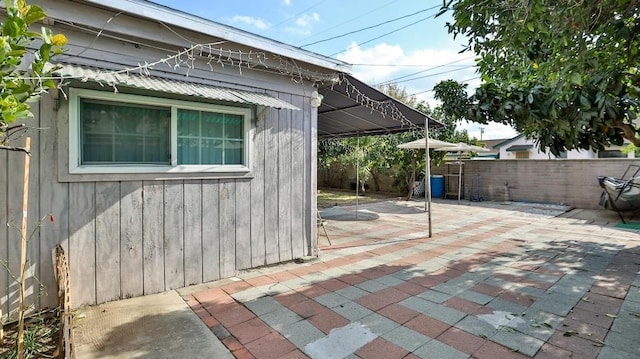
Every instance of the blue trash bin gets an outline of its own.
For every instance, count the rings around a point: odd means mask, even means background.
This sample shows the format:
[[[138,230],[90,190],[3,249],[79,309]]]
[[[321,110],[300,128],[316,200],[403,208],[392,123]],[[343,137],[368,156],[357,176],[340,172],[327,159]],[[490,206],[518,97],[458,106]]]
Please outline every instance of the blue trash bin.
[[[442,175],[432,175],[431,178],[431,196],[435,198],[440,198],[444,197],[444,176]]]

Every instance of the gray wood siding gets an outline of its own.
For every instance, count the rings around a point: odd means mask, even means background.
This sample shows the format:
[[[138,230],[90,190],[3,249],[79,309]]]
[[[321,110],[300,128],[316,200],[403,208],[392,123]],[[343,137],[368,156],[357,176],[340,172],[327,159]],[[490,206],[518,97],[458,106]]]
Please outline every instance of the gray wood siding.
[[[120,204],[121,219],[119,224],[120,228],[120,289],[121,297],[126,298],[139,296],[143,294],[144,285],[143,250],[143,181],[128,181],[120,183],[120,191],[121,195]]]
[[[35,307],[56,305],[52,255],[55,245],[61,242],[67,251],[71,269],[72,305],[92,304],[153,293],[232,276],[239,270],[293,259],[312,254],[310,240],[315,230],[307,216],[314,212],[310,202],[315,190],[310,171],[316,166],[309,161],[316,156],[310,152],[315,146],[311,135],[310,110],[294,111],[269,109],[264,118],[254,121],[255,132],[252,141],[252,178],[224,179],[177,179],[77,182],[60,182],[57,177],[58,151],[66,151],[66,146],[56,142],[56,132],[65,130],[67,111],[61,108],[51,116],[40,116],[33,121],[48,129],[32,132],[34,157],[32,161],[30,183],[29,224],[31,229],[45,215],[45,220],[30,245],[31,270],[45,286],[49,296],[38,299],[34,279],[30,279],[33,294],[28,299]],[[4,223],[13,220],[19,228],[22,203],[22,170],[24,156],[19,153],[1,152],[0,159],[1,198],[6,205],[0,207],[0,220]],[[7,260],[10,268],[17,270],[19,255],[19,232],[4,225],[0,235],[0,258]],[[0,282],[4,292],[1,303],[4,314],[17,305],[7,272],[1,271]],[[277,94],[282,98],[304,108],[306,103],[303,97]],[[45,97],[39,106],[48,107],[53,103]],[[49,222],[49,214],[54,217],[54,222]]]
[[[184,277],[185,285],[189,285],[203,282],[203,266],[202,219],[203,215],[202,202],[202,183],[199,181],[185,181],[184,186],[184,221],[182,229],[184,233]]]
[[[265,218],[265,157],[265,139],[268,133],[265,129],[266,123],[266,119],[256,120],[255,127],[255,132],[253,142],[253,154],[252,163],[254,176],[253,180],[249,182],[251,189],[251,243],[251,262],[253,267],[267,265],[265,234],[266,229]]]
[[[202,225],[203,251],[202,249],[203,272],[203,282],[216,280],[221,278],[220,273],[220,227],[219,180],[206,180],[202,182],[202,198],[203,202]]]
[[[121,227],[120,208],[119,202],[121,197],[120,190],[120,183],[114,182],[106,182],[102,183],[96,183],[96,196],[95,200],[96,212],[95,227],[96,275],[96,300],[99,302],[104,302],[120,298],[120,286],[119,284],[121,275],[120,256],[120,238],[122,238],[120,231]]]

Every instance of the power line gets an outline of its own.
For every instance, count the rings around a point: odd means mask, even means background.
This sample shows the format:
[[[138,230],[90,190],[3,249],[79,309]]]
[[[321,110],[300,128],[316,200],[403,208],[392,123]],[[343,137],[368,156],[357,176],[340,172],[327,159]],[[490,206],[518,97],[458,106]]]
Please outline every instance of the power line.
[[[355,45],[353,45],[344,50],[328,55],[331,57],[349,50],[354,47],[364,45],[368,43],[372,42],[381,38],[402,30],[414,25],[431,18],[435,17],[435,14],[433,14],[404,26],[381,35],[366,41]]]
[[[403,19],[414,16],[427,11],[432,10],[435,8],[439,8],[441,6],[436,6],[425,9],[405,15],[373,25],[369,26],[356,30],[351,31],[343,34],[306,44],[300,46],[302,48],[320,43],[329,41],[357,33],[375,28],[384,25]]]
[[[423,68],[428,66],[429,67],[464,67],[469,65],[453,65],[450,63],[440,65],[424,64],[374,64],[356,63],[352,63],[350,64],[354,66],[373,67],[418,67]]]
[[[477,76],[475,77],[459,81],[456,81],[462,83],[468,82],[481,78],[481,76]],[[424,90],[426,91],[417,92],[409,95],[407,96],[414,96],[416,95],[435,91],[432,89],[428,90]]]
[[[332,27],[316,33],[314,35],[310,36],[309,35],[306,40],[318,37],[320,35],[340,27],[344,25],[352,22],[358,19],[360,19],[366,16],[392,4],[396,2],[396,0],[392,0],[387,3],[364,13],[359,13],[358,16],[349,19]],[[301,45],[297,45],[295,46],[299,46]]]
[[[449,70],[436,73],[417,77],[393,82],[394,83],[399,83],[412,81],[440,75],[453,72],[459,71],[468,68],[474,67],[476,65],[469,65],[469,66],[457,69]]]
[[[397,82],[402,79],[433,70],[439,68],[445,67],[449,65],[472,59],[475,56],[470,56],[472,57],[468,57],[443,64],[434,66],[430,68],[412,73],[383,82],[378,84],[379,85],[385,85],[385,84]],[[461,69],[467,68],[470,66],[468,65],[461,65]]]

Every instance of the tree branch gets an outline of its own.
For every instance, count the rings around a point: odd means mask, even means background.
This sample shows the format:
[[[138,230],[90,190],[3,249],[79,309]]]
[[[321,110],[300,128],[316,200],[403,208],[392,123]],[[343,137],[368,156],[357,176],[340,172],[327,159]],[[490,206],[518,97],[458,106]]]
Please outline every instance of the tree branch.
[[[0,145],[0,150],[5,150],[12,151],[23,152],[28,155],[30,156],[32,154],[27,149],[23,147],[19,147],[11,146]]]
[[[26,124],[22,123],[20,124],[13,125],[11,126],[7,126],[4,130],[5,132],[10,131],[16,129],[22,128],[26,128]]]
[[[630,125],[625,123],[620,120],[616,120],[613,127],[620,129],[623,131],[623,137],[628,140],[632,143],[637,147],[640,147],[640,138],[637,137],[635,131]]]

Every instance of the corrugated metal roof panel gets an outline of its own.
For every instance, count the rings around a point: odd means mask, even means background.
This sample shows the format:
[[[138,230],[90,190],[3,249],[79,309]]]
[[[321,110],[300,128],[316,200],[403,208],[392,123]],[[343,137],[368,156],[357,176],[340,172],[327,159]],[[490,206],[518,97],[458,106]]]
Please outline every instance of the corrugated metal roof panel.
[[[287,102],[265,94],[193,83],[185,82],[176,80],[144,75],[110,71],[93,68],[83,67],[66,64],[62,64],[60,69],[55,71],[55,73],[65,78],[73,78],[82,81],[94,81],[112,86],[122,86],[183,95],[193,96],[210,99],[237,103],[258,105],[280,109],[284,109],[299,110],[299,108]]]

